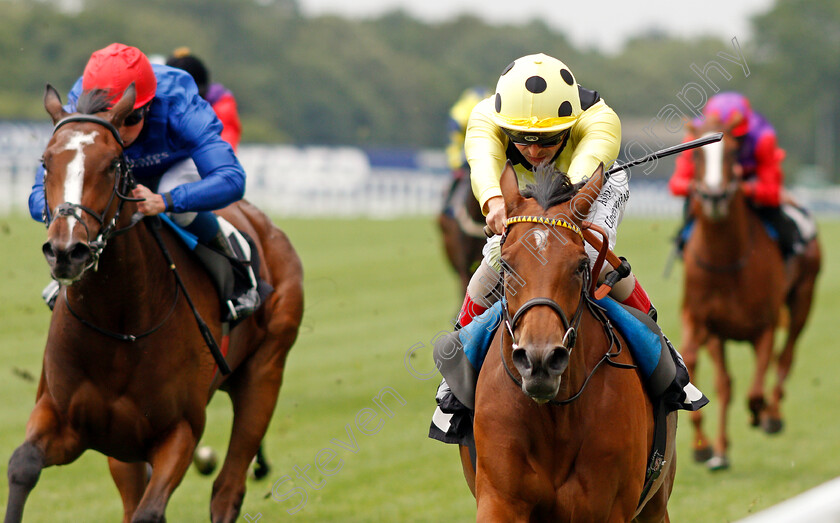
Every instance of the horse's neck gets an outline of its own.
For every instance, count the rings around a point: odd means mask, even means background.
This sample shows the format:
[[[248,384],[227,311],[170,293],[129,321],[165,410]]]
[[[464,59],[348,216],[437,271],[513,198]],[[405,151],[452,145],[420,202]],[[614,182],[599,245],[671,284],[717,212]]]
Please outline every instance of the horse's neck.
[[[81,280],[68,288],[68,295],[74,309],[87,309],[91,311],[120,310],[140,317],[149,309],[157,311],[171,300],[174,290],[174,282],[160,248],[144,224],[140,223],[124,234],[112,238],[101,254],[97,270],[90,269]]]
[[[719,220],[710,220],[701,211],[697,217],[697,235],[703,239],[704,251],[705,255],[719,262],[738,259],[751,247],[751,235],[755,233],[750,222],[755,218],[750,215],[750,211],[747,205],[746,199],[739,190],[732,198],[727,216]]]

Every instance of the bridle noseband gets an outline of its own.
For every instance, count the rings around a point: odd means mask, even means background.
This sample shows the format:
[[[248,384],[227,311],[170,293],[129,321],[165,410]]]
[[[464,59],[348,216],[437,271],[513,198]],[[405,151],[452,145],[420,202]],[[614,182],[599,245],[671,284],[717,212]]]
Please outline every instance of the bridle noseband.
[[[536,306],[549,306],[560,318],[565,332],[561,347],[571,352],[575,345],[585,299],[585,290],[588,286],[589,276],[588,269],[584,276],[584,281],[579,302],[571,322],[559,304],[551,298],[543,297],[532,298],[522,305],[511,318],[506,300],[502,309],[505,325],[511,337],[514,349],[518,347],[514,334],[514,330],[518,322],[527,311]],[[499,245],[504,245],[511,224],[520,223],[534,223],[565,228],[574,232],[583,240],[583,235],[578,225],[559,219],[554,219],[538,216],[518,216],[506,219],[505,230]]]
[[[113,190],[103,211],[99,213],[85,206],[65,201],[57,206],[55,210],[56,217],[75,217],[86,229],[87,243],[91,251],[91,261],[84,270],[93,267],[95,271],[100,257],[109,238],[117,234],[121,234],[138,223],[141,218],[133,220],[131,224],[122,229],[116,229],[117,224],[124,202],[140,202],[143,198],[133,198],[127,195],[136,185],[124,151],[125,145],[116,127],[108,121],[100,117],[93,115],[78,114],[69,116],[56,123],[53,130],[53,135],[64,125],[75,122],[86,122],[98,124],[106,128],[115,138],[121,149],[115,168],[116,172]],[[82,218],[82,213],[88,213],[100,226],[100,230],[96,238],[92,239],[89,228]],[[49,206],[45,190],[43,217],[45,225],[49,227],[53,219],[49,211]],[[115,214],[109,222],[105,224],[105,218],[115,199],[119,199]]]
[[[536,297],[525,302],[511,317],[506,297],[505,284],[502,285],[502,314],[506,329],[510,335],[514,351],[519,347],[515,337],[514,330],[518,322],[526,312],[537,306],[547,306],[558,315],[565,331],[560,347],[568,351],[570,355],[577,341],[584,308],[588,308],[604,326],[605,333],[610,345],[602,358],[589,374],[578,392],[565,400],[549,400],[549,404],[558,405],[568,404],[580,397],[593,375],[604,362],[619,368],[636,368],[635,365],[611,361],[621,353],[622,345],[612,328],[602,309],[595,304],[589,294],[592,276],[589,269],[584,272],[579,301],[571,322],[557,301],[546,297]],[[552,219],[540,216],[516,216],[506,220],[505,227],[500,243],[504,245],[511,225],[518,223],[534,223],[565,228],[575,233],[585,242],[584,236],[580,228],[575,224],[558,219]],[[521,390],[523,384],[513,373],[505,360],[504,347],[504,331],[500,337],[500,347],[502,364],[507,374]],[[502,272],[504,273],[506,265],[502,262]],[[611,350],[617,346],[616,352]],[[602,247],[608,245],[605,241]]]

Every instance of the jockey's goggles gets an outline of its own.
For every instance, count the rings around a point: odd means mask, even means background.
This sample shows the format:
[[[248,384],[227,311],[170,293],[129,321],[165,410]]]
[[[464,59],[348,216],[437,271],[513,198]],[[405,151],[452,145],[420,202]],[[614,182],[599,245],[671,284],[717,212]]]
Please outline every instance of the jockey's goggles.
[[[133,111],[125,118],[123,122],[123,126],[129,127],[137,125],[144,118],[146,114],[148,109],[148,104]]]
[[[538,133],[513,130],[501,128],[514,144],[526,146],[536,145],[542,147],[552,147],[558,145],[563,142],[569,133],[569,129],[565,129],[554,133]]]

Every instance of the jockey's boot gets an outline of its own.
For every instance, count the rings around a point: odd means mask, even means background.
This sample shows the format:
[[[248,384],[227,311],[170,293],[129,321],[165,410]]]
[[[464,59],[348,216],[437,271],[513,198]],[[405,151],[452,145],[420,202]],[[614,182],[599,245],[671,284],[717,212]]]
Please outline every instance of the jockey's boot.
[[[480,315],[488,309],[488,307],[481,305],[472,299],[469,292],[465,293],[465,298],[457,317],[455,328],[457,330],[469,324],[476,317]]]
[[[637,279],[635,279],[635,283],[632,291],[629,296],[619,303],[621,303],[634,308],[650,316],[655,321],[657,321],[657,312],[655,308],[652,304],[650,298]]]
[[[251,265],[251,251],[250,246],[240,232],[228,222],[222,218],[218,218],[219,229],[215,236],[208,242],[208,246],[227,257],[244,270],[250,283],[244,291],[238,292],[225,303],[227,308],[226,321],[232,321],[240,320],[252,314],[260,306],[261,302],[257,287],[258,281]]]
[[[60,286],[59,282],[55,280],[51,280],[49,284],[43,289],[42,293],[42,297],[49,308],[53,311],[57,297],[60,290]]]

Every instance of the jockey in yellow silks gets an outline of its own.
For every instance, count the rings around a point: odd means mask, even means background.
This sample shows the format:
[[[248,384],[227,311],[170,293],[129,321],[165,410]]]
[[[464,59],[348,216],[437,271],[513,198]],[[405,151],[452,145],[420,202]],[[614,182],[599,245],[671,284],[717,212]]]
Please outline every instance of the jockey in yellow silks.
[[[472,112],[466,132],[465,150],[471,171],[472,187],[486,217],[487,224],[494,234],[485,245],[483,261],[470,282],[458,320],[458,326],[464,326],[496,301],[493,282],[500,280],[500,235],[504,230],[505,210],[499,181],[506,162],[511,160],[517,173],[520,188],[535,181],[532,168],[551,161],[575,183],[592,175],[600,163],[610,166],[619,155],[621,128],[618,116],[597,93],[579,86],[568,65],[543,53],[518,58],[504,70],[498,81],[495,94],[479,102]],[[629,177],[622,171],[609,178],[586,219],[606,230],[610,248],[615,246],[617,229],[629,196]],[[618,301],[648,313],[655,314],[647,295],[632,274],[614,286],[611,296]],[[595,249],[587,245],[587,252],[593,262],[597,256]]]

